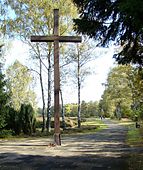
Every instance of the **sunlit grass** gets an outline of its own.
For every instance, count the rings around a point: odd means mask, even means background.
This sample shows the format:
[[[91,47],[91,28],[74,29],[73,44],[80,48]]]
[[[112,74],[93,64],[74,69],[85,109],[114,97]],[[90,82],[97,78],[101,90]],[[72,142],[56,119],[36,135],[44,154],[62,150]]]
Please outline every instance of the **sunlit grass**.
[[[98,127],[99,125],[100,129],[106,128],[108,126],[104,124],[102,120],[98,119],[87,119],[84,123],[83,121],[81,125],[84,126],[90,126],[88,127],[93,126],[97,126]]]
[[[127,144],[131,146],[143,146],[143,135],[142,131],[143,133],[143,128],[136,128],[135,125],[131,125],[129,128],[129,130],[127,136]]]
[[[120,120],[116,120],[118,119],[111,120],[114,122],[119,124],[120,125],[126,125],[124,126],[128,125],[127,126],[134,124],[134,123],[131,119],[123,118]]]
[[[142,131],[143,133],[143,128],[136,128],[135,125],[133,125],[129,127],[129,130],[127,136],[127,142],[126,140],[127,144],[131,147],[138,147],[142,148],[143,146],[143,137],[142,133],[143,135]],[[130,153],[130,155],[128,161],[128,169],[131,170],[143,170],[143,153]]]
[[[63,131],[62,133],[65,134],[83,134],[94,133],[103,129],[107,127],[102,121],[96,118],[89,118],[85,119],[85,121],[81,123],[81,128],[73,127],[75,128],[68,128],[68,129]]]
[[[100,119],[96,118],[84,118],[83,122],[82,120],[81,123],[81,128],[78,128],[77,125],[72,127],[67,127],[66,130],[63,130],[61,127],[61,133],[62,135],[79,134],[85,134],[94,133],[103,129],[107,127]],[[27,135],[22,134],[15,136],[7,136],[3,138],[4,140],[7,139],[13,140],[17,139],[30,138],[47,137],[52,137],[54,133],[54,128],[51,128],[51,132],[47,132],[47,130],[45,130],[42,134],[41,129],[42,128],[36,128],[36,133],[33,134],[29,136]],[[71,118],[72,121],[76,121],[76,119]]]

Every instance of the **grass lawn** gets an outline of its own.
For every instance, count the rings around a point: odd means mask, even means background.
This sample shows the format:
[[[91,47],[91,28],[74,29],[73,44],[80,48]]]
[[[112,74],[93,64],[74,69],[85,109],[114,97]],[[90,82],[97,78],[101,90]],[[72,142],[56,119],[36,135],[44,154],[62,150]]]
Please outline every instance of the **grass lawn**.
[[[67,128],[66,130],[62,131],[62,134],[80,134],[78,133],[82,134],[89,133],[93,133],[103,129],[107,127],[106,126],[100,119],[96,118],[86,118],[81,124],[81,128],[77,128],[77,126],[72,128]]]
[[[135,122],[134,124],[129,126],[129,130],[127,136],[127,144],[131,146],[142,146],[143,148],[143,127],[139,128],[136,128],[135,126]]]
[[[143,123],[141,122],[140,121],[141,126],[140,128],[136,128],[135,124],[136,123],[129,119],[122,119],[120,120],[112,120],[112,121],[117,123],[121,125],[127,126],[128,128],[128,130],[126,142],[128,145],[132,147],[133,146],[142,146],[143,148]]]
[[[139,147],[143,148],[143,127],[139,128],[136,128],[135,126],[135,122],[134,124],[129,126],[129,130],[127,136],[127,141],[126,141],[129,146],[132,147],[139,148],[137,147],[141,148]],[[135,154],[131,154],[129,159],[128,162],[130,170],[143,170],[143,153],[139,153],[141,154],[133,153]]]

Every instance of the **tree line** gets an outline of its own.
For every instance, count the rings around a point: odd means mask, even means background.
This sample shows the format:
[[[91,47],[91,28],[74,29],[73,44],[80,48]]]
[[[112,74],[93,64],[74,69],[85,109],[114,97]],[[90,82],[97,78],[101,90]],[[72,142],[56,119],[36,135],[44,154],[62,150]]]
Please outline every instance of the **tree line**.
[[[101,114],[105,114],[105,116],[115,117],[116,118],[120,119],[123,117],[125,117],[133,119],[135,118],[135,115],[143,119],[143,72],[142,68],[137,68],[130,65],[120,65],[110,70],[108,76],[107,81],[108,82],[104,83],[105,89],[105,90],[100,101],[99,105],[101,112]]]
[[[135,116],[138,116],[138,118],[143,119],[143,77],[143,71],[141,68],[137,68],[130,65],[118,65],[111,69],[108,75],[106,83],[102,84],[106,87],[100,101],[92,102],[88,102],[82,101],[80,105],[81,112],[80,110],[81,122],[84,118],[95,117],[107,117],[120,119],[125,118],[129,118],[134,120]],[[6,71],[5,76],[2,72],[2,67],[1,65],[0,80],[0,104],[1,108],[0,113],[0,130],[11,130],[13,133],[18,135],[22,133],[29,135],[36,132],[36,118],[42,115],[42,108],[37,108],[36,98],[36,94],[32,91],[31,84],[33,79],[31,73],[28,68],[16,60],[13,65],[9,66]],[[77,126],[78,124],[78,111],[79,103],[71,103],[67,104],[61,105],[61,113],[62,121],[65,121],[65,118],[69,118],[73,117],[77,119]],[[51,106],[51,118],[54,114],[53,106]],[[50,129],[51,127],[51,119],[50,121]],[[62,122],[62,125],[66,122]],[[66,125],[63,126],[66,128]],[[42,127],[43,129],[43,122]]]
[[[97,117],[99,116],[99,114],[98,101],[92,102],[94,101],[86,102],[83,100],[81,103],[80,108],[81,106],[81,118]],[[63,108],[64,112],[64,116],[67,117],[73,117],[77,118],[78,112],[78,103],[67,103],[69,104],[64,104]],[[42,114],[42,109],[40,108],[38,108],[38,116],[41,116]],[[52,117],[54,116],[54,109],[52,105],[51,109]],[[61,107],[61,117],[62,115],[62,105]]]

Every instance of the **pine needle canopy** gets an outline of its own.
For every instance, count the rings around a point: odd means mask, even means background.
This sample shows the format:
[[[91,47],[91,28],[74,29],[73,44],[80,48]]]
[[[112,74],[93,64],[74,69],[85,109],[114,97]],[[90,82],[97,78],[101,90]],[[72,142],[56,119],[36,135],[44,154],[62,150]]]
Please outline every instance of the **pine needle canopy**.
[[[108,46],[111,41],[113,41],[117,44],[122,46],[121,50],[116,54],[114,56],[116,60],[120,64],[125,64],[129,63],[136,64],[142,66],[143,66],[143,1],[141,0],[73,0],[73,1],[76,5],[78,7],[79,15],[80,13],[79,19],[74,19],[75,26],[75,30],[76,30],[80,33],[86,34],[87,35],[98,40],[99,40],[99,45],[104,46]]]

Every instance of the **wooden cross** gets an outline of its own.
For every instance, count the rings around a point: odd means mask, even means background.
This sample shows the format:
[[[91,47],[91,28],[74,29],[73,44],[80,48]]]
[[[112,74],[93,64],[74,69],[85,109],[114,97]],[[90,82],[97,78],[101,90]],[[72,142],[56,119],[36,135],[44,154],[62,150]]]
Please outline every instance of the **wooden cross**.
[[[75,43],[81,42],[81,37],[77,36],[59,36],[59,11],[58,9],[54,9],[54,32],[53,36],[31,36],[31,42],[54,42],[54,141],[56,145],[61,145],[60,130],[60,107],[59,100],[60,82],[59,63],[59,42],[77,42]]]

